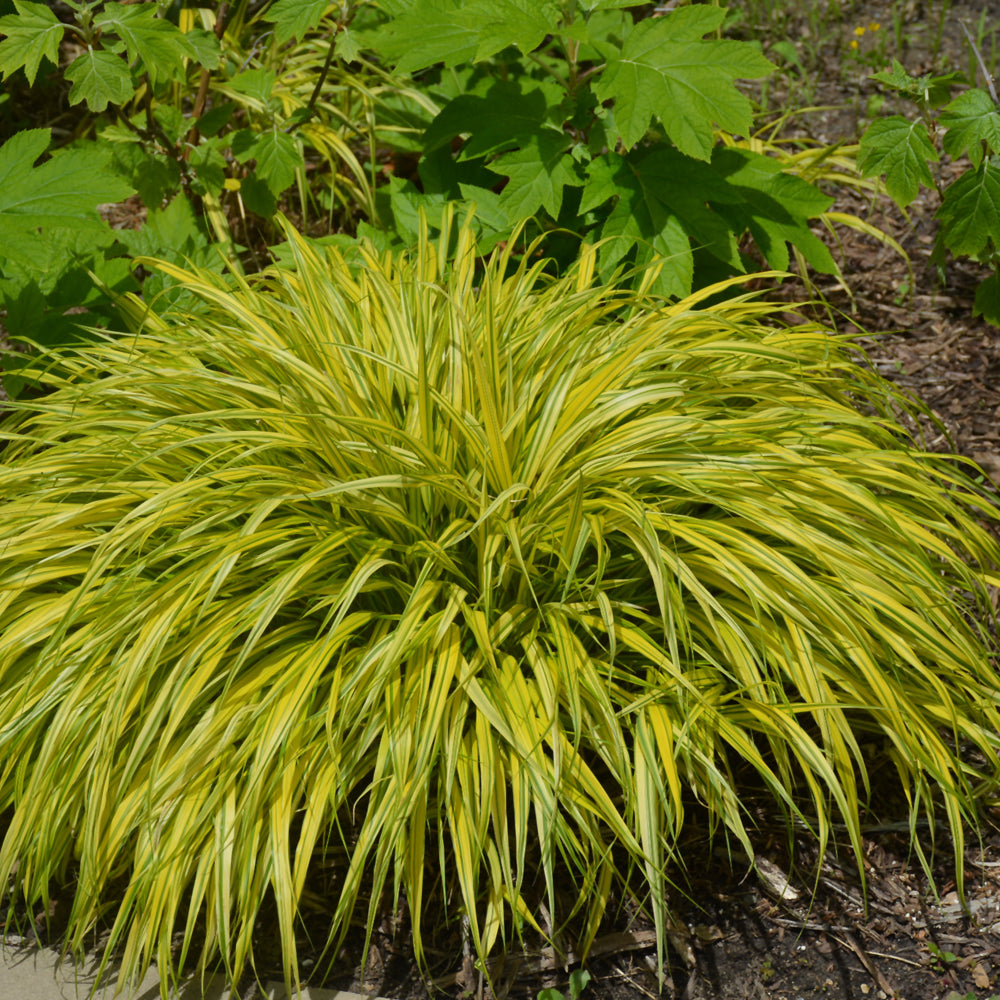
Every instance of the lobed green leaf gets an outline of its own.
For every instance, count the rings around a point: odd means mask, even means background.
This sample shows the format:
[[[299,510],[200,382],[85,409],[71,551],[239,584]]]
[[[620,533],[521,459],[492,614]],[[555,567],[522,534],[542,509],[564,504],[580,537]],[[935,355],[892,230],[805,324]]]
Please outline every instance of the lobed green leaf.
[[[0,254],[27,261],[25,253],[16,250],[18,237],[35,235],[40,227],[59,227],[92,231],[105,231],[107,227],[97,214],[96,207],[100,203],[121,200],[134,190],[110,169],[110,153],[95,143],[88,143],[63,151],[39,166],[33,164],[47,150],[51,137],[49,129],[30,129],[17,133],[0,148],[0,220],[8,239]]]
[[[410,4],[377,34],[373,43],[378,52],[396,60],[396,71],[412,72],[441,62],[447,67],[484,60],[511,45],[517,45],[523,53],[531,52],[541,44],[560,18],[560,7],[550,0],[461,0],[421,0],[420,4]]]
[[[94,18],[95,26],[119,36],[131,60],[139,60],[155,86],[158,81],[176,79],[183,74],[186,60],[199,54],[186,37],[175,25],[158,16],[158,7],[148,4],[128,4],[117,2],[106,2]]]
[[[916,197],[920,184],[933,189],[934,183],[927,161],[936,162],[939,157],[931,141],[925,124],[919,120],[911,121],[899,115],[876,120],[871,124],[860,140],[858,155],[858,165],[865,177],[884,173],[886,188],[892,198],[903,208]]]
[[[226,88],[230,91],[242,96],[258,110],[263,110],[268,106],[277,79],[275,71],[268,69],[252,69],[239,72],[227,81]]]
[[[893,59],[891,70],[872,73],[870,78],[889,87],[913,101],[929,108],[936,108],[948,102],[952,87],[966,82],[964,76],[957,72],[938,75],[925,75],[918,77],[911,76],[897,59]]]
[[[974,88],[960,95],[939,113],[939,123],[947,129],[942,142],[945,152],[955,158],[967,154],[974,168],[978,168],[985,155],[994,155],[1000,152],[1000,112],[987,93]]]
[[[285,132],[273,129],[263,132],[255,139],[251,148],[252,156],[256,159],[258,176],[265,181],[275,198],[293,184],[296,170],[304,167],[303,153],[294,137]]]
[[[725,12],[720,8],[688,5],[662,17],[641,20],[626,38],[619,56],[610,63],[593,87],[599,101],[614,100],[614,124],[626,147],[633,147],[646,133],[654,119],[659,121],[679,150],[697,159],[708,160],[714,143],[713,125],[737,133],[749,133],[752,109],[748,100],[731,86],[736,77],[753,78],[768,75],[774,66],[751,46],[740,42],[701,39],[721,25]]]
[[[789,266],[788,243],[798,248],[811,266],[821,273],[836,273],[837,269],[829,250],[810,230],[808,221],[829,209],[834,200],[799,177],[785,171],[780,161],[747,150],[720,147],[713,152],[712,167],[725,181],[729,189],[717,197],[717,211],[729,219],[732,230],[737,233],[750,231],[769,266],[784,271]]]
[[[706,252],[733,270],[742,270],[736,240],[749,230],[771,266],[787,269],[789,258],[786,242],[798,247],[816,269],[830,273],[836,270],[830,254],[809,229],[809,220],[828,208],[832,200],[801,179],[783,171],[779,162],[748,150],[718,148],[708,166],[663,145],[623,157],[610,153],[591,163],[580,207],[581,214],[610,201],[615,205],[601,227],[600,272],[608,277],[622,258],[636,247],[640,264],[646,264],[657,256],[666,260],[655,287],[660,294],[686,295],[690,291],[694,264],[694,249]]]
[[[562,124],[552,120],[554,111],[560,104],[563,92],[552,81],[512,80],[487,80],[477,85],[471,92],[460,95],[448,102],[429,124],[423,136],[424,150],[429,153],[462,136],[463,140],[459,156],[460,160],[486,156],[523,144],[541,133],[545,125]]]
[[[306,34],[317,27],[329,6],[328,0],[276,0],[266,10],[266,18],[275,24],[275,38],[278,44],[283,44],[293,38],[304,38]]]
[[[995,273],[980,283],[976,289],[973,312],[973,316],[982,315],[987,322],[1000,326],[1000,275]]]
[[[58,66],[59,47],[66,29],[47,5],[26,0],[13,0],[17,14],[7,14],[0,18],[0,31],[5,37],[0,43],[0,72],[5,80],[18,70],[23,68],[29,84],[33,86],[41,61],[45,59]]]
[[[936,216],[942,221],[938,238],[952,253],[975,255],[985,250],[988,244],[1000,245],[1000,167],[990,160],[982,161],[978,169],[967,171],[946,189]]]
[[[88,48],[74,59],[66,69],[65,76],[72,84],[68,100],[74,104],[84,102],[92,112],[103,112],[110,105],[125,105],[134,95],[134,88],[128,67],[119,56],[109,51]]]
[[[558,218],[562,204],[564,187],[583,185],[583,178],[578,166],[569,154],[573,141],[571,137],[560,131],[548,130],[536,134],[516,151],[505,153],[495,159],[489,167],[492,171],[508,178],[509,182],[501,194],[500,209],[511,218],[522,219],[532,216],[543,206],[552,218]]]

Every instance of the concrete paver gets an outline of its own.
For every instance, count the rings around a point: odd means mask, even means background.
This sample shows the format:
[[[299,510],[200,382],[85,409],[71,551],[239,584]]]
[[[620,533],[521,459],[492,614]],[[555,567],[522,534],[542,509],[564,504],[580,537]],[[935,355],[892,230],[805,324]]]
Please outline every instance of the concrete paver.
[[[24,946],[14,938],[0,942],[0,1000],[87,1000],[93,986],[97,963],[91,959],[82,967],[77,967],[68,959],[62,962],[57,951]],[[93,995],[96,1000],[160,1000],[160,983],[155,969],[151,969],[136,989],[116,996],[114,970],[107,976],[105,985]],[[201,979],[196,977],[183,982],[178,990],[170,994],[171,1000],[231,1000],[232,996],[222,977],[214,977],[202,985]],[[293,1000],[376,1000],[348,992],[320,989],[306,989]],[[266,1000],[289,1000],[283,984],[273,983],[265,985],[263,995]]]

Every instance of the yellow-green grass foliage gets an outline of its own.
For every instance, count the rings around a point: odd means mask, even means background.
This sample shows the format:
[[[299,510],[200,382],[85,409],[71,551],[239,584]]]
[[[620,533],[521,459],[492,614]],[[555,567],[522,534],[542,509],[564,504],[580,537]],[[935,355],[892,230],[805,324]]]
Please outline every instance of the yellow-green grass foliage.
[[[34,906],[62,879],[76,886],[67,941],[80,949],[96,921],[111,920],[127,978],[155,960],[166,971],[194,958],[221,959],[233,977],[251,956],[255,920],[264,905],[276,907],[287,979],[296,980],[298,909],[318,850],[342,862],[330,902],[331,942],[405,893],[417,954],[442,905],[465,915],[481,956],[512,942],[546,900],[557,928],[576,906],[576,944],[585,950],[625,877],[665,935],[671,865],[691,810],[753,852],[744,783],[751,774],[789,820],[808,822],[822,845],[837,821],[857,853],[872,752],[894,765],[912,819],[946,819],[960,854],[963,826],[997,782],[998,685],[986,632],[997,547],[983,526],[996,512],[957,464],[917,451],[893,421],[894,389],[852,361],[845,341],[809,324],[783,328],[773,307],[738,294],[708,308],[698,297],[674,304],[594,281],[595,254],[587,249],[571,273],[553,280],[531,254],[479,260],[468,228],[457,228],[451,248],[425,238],[413,254],[346,260],[289,234],[293,265],[247,280],[165,267],[205,302],[205,311],[180,316],[131,302],[136,334],[61,352],[47,376],[56,390],[4,418],[0,493],[0,812],[9,818],[0,853],[0,883]]]

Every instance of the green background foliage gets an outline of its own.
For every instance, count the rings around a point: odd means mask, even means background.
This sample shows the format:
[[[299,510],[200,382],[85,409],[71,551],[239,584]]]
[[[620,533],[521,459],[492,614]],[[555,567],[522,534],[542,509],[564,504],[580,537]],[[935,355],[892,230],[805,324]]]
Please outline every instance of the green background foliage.
[[[73,218],[56,220],[45,200],[17,205],[19,232],[47,232],[56,224],[80,232],[97,205],[137,194],[147,215],[138,235],[102,228],[54,268],[52,257],[24,259],[24,239],[0,253],[0,304],[8,308],[13,336],[52,344],[78,336],[81,323],[115,323],[109,300],[93,301],[85,321],[66,317],[53,286],[91,272],[111,291],[136,290],[122,259],[142,252],[221,268],[224,258],[255,271],[261,265],[252,245],[262,224],[296,195],[304,226],[317,213],[388,248],[413,244],[421,208],[437,219],[445,203],[474,207],[484,250],[508,239],[527,217],[535,220],[525,234],[549,233],[548,252],[566,267],[584,238],[602,238],[600,275],[667,257],[657,291],[677,296],[749,266],[739,241],[750,233],[765,261],[782,270],[789,265],[789,244],[819,271],[837,270],[825,246],[810,232],[809,222],[828,208],[831,200],[757,150],[718,147],[716,129],[749,135],[753,109],[733,81],[767,74],[772,66],[752,45],[716,38],[724,15],[722,8],[691,6],[650,18],[648,5],[615,3],[420,3],[273,4],[251,14],[244,2],[219,23],[213,11],[186,11],[175,25],[156,4],[76,3],[73,22],[63,25],[44,4],[18,0],[15,13],[0,18],[0,68],[6,81],[23,71],[30,85],[59,55],[59,43],[69,36],[87,48],[63,69],[70,104],[89,111],[93,138],[81,132],[68,148],[90,181],[76,192]],[[22,184],[37,187],[48,167],[14,147],[7,152]],[[376,159],[386,153],[415,162],[413,176],[376,176]],[[309,183],[306,162],[334,164],[325,187]],[[237,243],[229,210],[235,194],[246,244]],[[198,89],[193,114],[183,98]],[[300,62],[298,38],[309,44]]]

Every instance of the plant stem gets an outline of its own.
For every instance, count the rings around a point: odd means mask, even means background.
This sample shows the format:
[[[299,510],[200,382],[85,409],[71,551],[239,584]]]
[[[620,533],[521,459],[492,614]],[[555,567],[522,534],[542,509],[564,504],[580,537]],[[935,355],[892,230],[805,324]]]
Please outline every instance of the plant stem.
[[[527,57],[541,67],[559,82],[567,92],[573,92],[570,81],[544,62],[535,52],[528,52]]]
[[[989,71],[976,42],[964,21],[960,23],[979,64],[994,104],[1000,103],[994,84],[993,76]]]
[[[190,148],[197,145],[199,138],[197,122],[204,112],[210,83],[210,71],[203,67],[200,79],[198,91],[192,113],[193,125],[187,136],[183,155],[187,160]],[[225,1],[219,5],[214,32],[217,38],[221,41],[224,34],[229,4]]]

